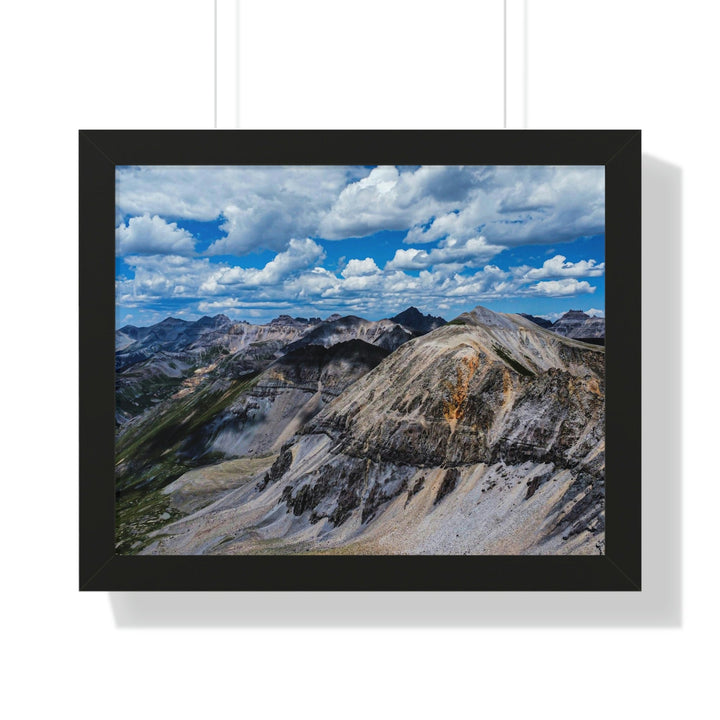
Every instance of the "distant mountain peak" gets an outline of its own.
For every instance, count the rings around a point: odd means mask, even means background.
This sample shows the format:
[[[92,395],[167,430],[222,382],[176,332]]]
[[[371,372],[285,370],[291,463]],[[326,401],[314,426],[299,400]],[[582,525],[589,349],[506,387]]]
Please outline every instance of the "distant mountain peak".
[[[232,324],[232,322],[225,314],[220,314],[213,316],[204,316],[195,322],[200,327],[206,327],[217,328],[226,326]]]
[[[435,329],[447,323],[442,317],[424,314],[414,306],[410,306],[405,310],[389,319],[416,333],[423,334]]]
[[[274,326],[280,325],[285,326],[300,327],[318,324],[321,322],[320,318],[314,317],[309,318],[301,317],[293,317],[284,313],[279,316],[271,320],[267,325]]]
[[[581,340],[599,340],[605,337],[605,319],[588,315],[583,310],[569,310],[556,321],[550,328],[555,333],[568,337]]]
[[[559,322],[564,319],[586,319],[591,317],[581,310],[574,310],[570,309],[563,315],[559,318],[557,322]]]
[[[424,314],[419,311],[415,306],[409,306],[407,309],[396,315],[393,319],[400,317],[424,317]]]

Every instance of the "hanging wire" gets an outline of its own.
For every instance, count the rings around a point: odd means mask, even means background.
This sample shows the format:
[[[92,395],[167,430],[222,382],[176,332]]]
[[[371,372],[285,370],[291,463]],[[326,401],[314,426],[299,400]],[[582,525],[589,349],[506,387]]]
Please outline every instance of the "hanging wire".
[[[218,71],[217,32],[217,0],[214,0],[214,128],[217,129],[218,125]]]
[[[507,130],[507,0],[503,0],[503,128]]]

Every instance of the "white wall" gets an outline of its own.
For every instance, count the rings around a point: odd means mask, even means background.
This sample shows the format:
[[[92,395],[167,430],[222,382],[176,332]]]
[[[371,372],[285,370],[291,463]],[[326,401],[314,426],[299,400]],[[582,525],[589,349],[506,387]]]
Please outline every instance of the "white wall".
[[[401,717],[554,717],[704,716],[713,707],[717,641],[715,519],[718,497],[717,470],[711,466],[717,431],[717,388],[711,348],[716,342],[714,268],[718,261],[715,201],[718,158],[716,91],[718,13],[713,3],[530,0],[528,112],[530,127],[641,127],[644,131],[646,185],[656,202],[646,203],[645,352],[647,428],[645,448],[646,591],[641,595],[375,596],[106,595],[77,593],[76,324],[76,130],[81,127],[213,127],[213,3],[209,0],[129,0],[113,3],[71,1],[4,3],[0,23],[2,63],[3,283],[3,436],[4,658],[4,703],[8,717],[157,718],[397,715]],[[416,3],[285,3],[287,12],[263,10],[259,0],[244,0],[249,12],[242,36],[253,51],[241,58],[241,78],[249,89],[240,113],[249,126],[488,127],[501,124],[496,78],[498,0],[476,9],[472,0]],[[308,43],[308,63],[333,77],[349,73],[359,87],[357,103],[348,89],[295,91],[287,108],[274,90],[287,64],[293,83],[302,73],[302,38]],[[674,467],[678,462],[678,297],[679,234],[682,238],[683,433],[682,504]],[[315,46],[322,33],[331,38],[329,67],[324,66]],[[367,39],[371,12],[382,30],[377,39]],[[678,554],[682,510],[682,567]],[[662,344],[666,316],[669,342]],[[684,204],[676,206],[680,182]]]

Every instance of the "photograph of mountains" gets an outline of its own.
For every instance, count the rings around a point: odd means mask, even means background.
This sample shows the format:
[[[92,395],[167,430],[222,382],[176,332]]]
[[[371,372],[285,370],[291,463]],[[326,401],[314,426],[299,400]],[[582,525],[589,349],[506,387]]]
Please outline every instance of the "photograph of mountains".
[[[116,168],[116,553],[125,554],[567,555],[605,552],[604,167],[597,166],[125,166]]]

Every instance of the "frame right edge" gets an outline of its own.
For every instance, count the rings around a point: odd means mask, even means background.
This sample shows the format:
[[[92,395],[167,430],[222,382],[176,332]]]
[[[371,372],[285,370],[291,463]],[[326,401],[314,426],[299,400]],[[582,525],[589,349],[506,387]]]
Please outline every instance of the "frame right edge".
[[[606,383],[610,391],[606,396],[606,476],[612,480],[606,484],[606,557],[637,591],[641,590],[641,134],[638,129],[620,146],[605,164],[606,182],[606,262],[609,269],[606,282]]]

